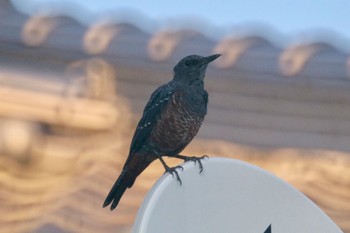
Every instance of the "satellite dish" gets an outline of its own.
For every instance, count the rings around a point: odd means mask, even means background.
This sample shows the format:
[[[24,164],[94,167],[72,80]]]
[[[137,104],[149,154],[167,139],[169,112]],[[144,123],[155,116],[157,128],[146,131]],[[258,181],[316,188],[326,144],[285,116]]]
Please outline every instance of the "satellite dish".
[[[199,167],[192,162],[184,163],[184,172],[178,171],[182,182],[182,186],[169,174],[163,175],[149,192],[139,212],[133,228],[133,233],[197,233],[229,232],[250,233],[297,233],[308,233],[312,232],[323,233],[338,233],[342,232],[337,226],[325,213],[303,194],[282,180],[260,168],[241,161],[223,158],[211,158],[203,160],[204,171],[199,175]]]

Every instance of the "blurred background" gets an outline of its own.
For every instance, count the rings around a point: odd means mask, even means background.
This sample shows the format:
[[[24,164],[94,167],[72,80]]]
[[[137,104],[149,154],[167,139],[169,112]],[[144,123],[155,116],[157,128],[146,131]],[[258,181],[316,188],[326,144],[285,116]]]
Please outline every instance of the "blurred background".
[[[218,52],[223,55],[207,69],[206,86],[210,96],[208,115],[197,137],[186,150],[184,154],[220,156],[243,160],[268,170],[298,188],[316,203],[346,232],[350,232],[350,31],[349,1],[327,1],[244,1],[175,1],[171,2],[151,1],[146,3],[109,1],[0,0],[0,230],[5,233],[17,233],[130,232],[136,213],[147,192],[164,171],[160,163],[155,162],[138,179],[132,189],[127,191],[116,211],[101,208],[105,197],[119,174],[128,153],[131,137],[150,94],[161,84],[168,82],[172,77],[172,69],[178,60],[189,54],[207,55]],[[169,160],[170,165],[180,161]]]

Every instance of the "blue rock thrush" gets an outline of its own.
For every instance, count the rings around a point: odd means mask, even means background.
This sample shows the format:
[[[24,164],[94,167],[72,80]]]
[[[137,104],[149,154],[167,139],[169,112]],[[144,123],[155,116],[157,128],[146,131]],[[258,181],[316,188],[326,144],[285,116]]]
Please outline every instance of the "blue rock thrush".
[[[207,113],[208,94],[204,87],[204,78],[208,64],[218,58],[219,54],[209,56],[205,57],[195,55],[191,55],[184,58],[174,67],[174,75],[173,80],[155,90],[145,108],[141,119],[137,127],[132,140],[129,154],[122,171],[119,177],[113,186],[103,205],[105,207],[112,203],[111,210],[115,209],[126,189],[132,187],[138,175],[155,160],[159,159],[163,165],[166,172],[176,176],[177,180],[182,184],[176,169],[182,166],[169,167],[161,156],[167,156],[189,161],[199,162],[200,172],[204,169],[200,160],[206,156],[198,157],[185,156],[179,154],[191,141],[197,133]]]

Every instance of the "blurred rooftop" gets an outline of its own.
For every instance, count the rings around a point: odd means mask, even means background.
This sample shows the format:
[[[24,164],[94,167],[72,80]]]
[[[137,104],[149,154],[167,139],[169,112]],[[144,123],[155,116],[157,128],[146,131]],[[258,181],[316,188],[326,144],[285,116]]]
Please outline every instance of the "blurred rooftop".
[[[339,44],[331,42],[331,34],[314,41],[304,41],[282,47],[272,35],[264,37],[260,35],[239,35],[218,40],[209,39],[198,30],[176,29],[167,29],[150,34],[133,24],[103,21],[95,23],[88,27],[67,16],[40,15],[26,16],[14,10],[11,4],[2,1],[1,14],[0,50],[3,55],[0,59],[0,65],[9,72],[30,72],[32,76],[40,77],[44,73],[54,79],[64,80],[63,72],[69,64],[95,56],[105,60],[117,71],[118,80],[117,91],[129,99],[135,113],[140,114],[147,99],[154,87],[169,80],[172,67],[179,59],[189,54],[202,54],[219,53],[223,55],[208,73],[217,76],[207,78],[207,86],[211,93],[210,106],[215,111],[210,111],[206,123],[200,133],[200,137],[220,139],[258,146],[278,146],[331,149],[349,151],[350,129],[347,124],[350,119],[347,109],[350,97],[349,91],[350,83],[350,62],[349,53]]]

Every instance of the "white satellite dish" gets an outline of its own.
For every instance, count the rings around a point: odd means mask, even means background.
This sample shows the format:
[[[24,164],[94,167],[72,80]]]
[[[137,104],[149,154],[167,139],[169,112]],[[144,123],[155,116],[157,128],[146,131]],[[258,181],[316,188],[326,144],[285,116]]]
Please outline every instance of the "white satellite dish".
[[[185,163],[183,172],[179,169],[179,174],[182,180],[182,186],[169,174],[165,174],[152,188],[139,211],[133,230],[134,233],[226,233],[234,232],[241,233],[342,233],[337,226],[325,213],[303,194],[282,180],[262,169],[244,162],[223,158],[211,158],[203,160],[204,171],[199,175],[199,167],[192,162]]]

